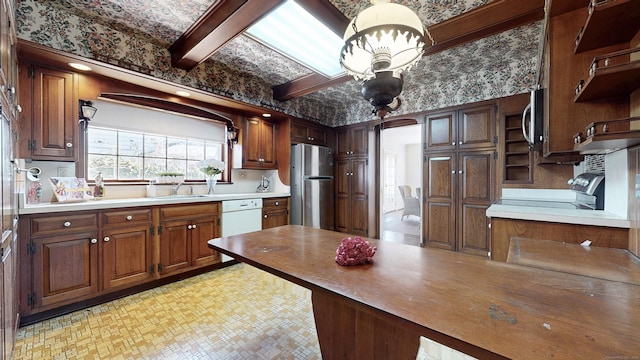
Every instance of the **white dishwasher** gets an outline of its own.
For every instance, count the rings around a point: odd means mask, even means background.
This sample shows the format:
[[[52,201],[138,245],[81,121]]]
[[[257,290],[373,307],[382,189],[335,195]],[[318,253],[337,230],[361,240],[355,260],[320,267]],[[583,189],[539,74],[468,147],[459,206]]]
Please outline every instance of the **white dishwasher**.
[[[241,234],[262,230],[262,198],[256,199],[226,200],[222,201],[222,218],[221,235],[223,237]],[[234,259],[223,254],[222,261],[224,262]]]

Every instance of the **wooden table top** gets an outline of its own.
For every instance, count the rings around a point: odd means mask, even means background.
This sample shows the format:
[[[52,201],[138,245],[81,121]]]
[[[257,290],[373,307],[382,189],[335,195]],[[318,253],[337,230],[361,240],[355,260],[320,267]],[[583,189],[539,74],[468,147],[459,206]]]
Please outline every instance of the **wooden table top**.
[[[252,233],[210,240],[209,245],[216,250],[314,291],[325,291],[340,295],[370,309],[419,329],[424,336],[466,352],[485,357],[497,354],[504,357],[522,359],[575,359],[634,358],[640,356],[640,343],[637,338],[640,321],[640,286],[595,278],[497,262],[470,255],[367,239],[378,248],[372,265],[344,267],[334,262],[335,250],[345,234],[294,225],[289,225]]]

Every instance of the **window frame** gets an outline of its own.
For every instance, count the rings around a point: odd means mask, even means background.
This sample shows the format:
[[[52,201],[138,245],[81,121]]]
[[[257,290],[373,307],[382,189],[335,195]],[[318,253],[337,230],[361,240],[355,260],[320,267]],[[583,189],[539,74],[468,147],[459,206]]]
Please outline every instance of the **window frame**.
[[[206,143],[207,139],[192,138],[188,138],[181,136],[177,136],[138,131],[126,129],[121,129],[115,126],[111,127],[103,125],[91,127],[91,129],[103,129],[109,131],[113,131],[117,132],[117,140],[119,143],[120,133],[140,134],[144,137],[147,136],[162,137],[166,140],[171,139],[176,139],[185,140],[187,144],[190,141]],[[221,148],[220,153],[221,159],[225,164],[225,168],[217,182],[224,183],[230,183],[231,181],[231,156],[231,148],[229,141],[217,142],[210,143],[220,144]],[[79,138],[84,139],[82,149],[84,155],[80,158],[85,161],[82,165],[84,177],[89,179],[89,149],[88,132],[90,129],[86,129],[85,134]],[[105,182],[112,183],[127,183],[136,182],[147,183],[152,178],[145,178],[144,164],[142,168],[142,179],[105,179]],[[144,149],[141,156],[135,156],[120,154],[118,153],[114,155],[117,159],[121,156],[128,157],[142,158],[144,163]],[[203,173],[202,178],[192,179],[185,179],[185,182],[204,182],[206,178]],[[164,161],[171,161],[172,159],[167,152],[164,157]],[[189,161],[189,155],[185,154],[185,159],[177,159],[180,161]],[[224,138],[228,138],[227,133]],[[116,143],[116,148],[120,145]],[[141,144],[144,146],[144,142]]]

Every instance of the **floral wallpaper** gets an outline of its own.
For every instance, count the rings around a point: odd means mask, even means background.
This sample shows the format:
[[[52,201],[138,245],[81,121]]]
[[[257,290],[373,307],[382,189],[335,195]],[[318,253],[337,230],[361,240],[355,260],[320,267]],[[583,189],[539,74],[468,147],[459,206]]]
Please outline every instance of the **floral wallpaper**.
[[[339,126],[373,119],[372,108],[360,95],[360,85],[354,80],[298,98],[283,102],[273,100],[272,86],[306,75],[311,70],[245,36],[238,36],[204,62],[189,72],[171,67],[170,55],[167,49],[210,5],[210,1],[198,0],[149,1],[145,0],[48,0],[17,0],[17,31],[20,38],[78,55],[102,61],[117,59],[125,66],[159,78],[321,123],[330,126]],[[526,92],[535,86],[537,43],[541,26],[539,22],[425,57],[405,77],[402,107],[391,115],[400,115],[490,99]],[[488,0],[453,1],[449,0],[405,0],[400,2],[415,10],[427,25],[455,16],[487,3]],[[367,5],[368,1],[329,0],[350,18]]]

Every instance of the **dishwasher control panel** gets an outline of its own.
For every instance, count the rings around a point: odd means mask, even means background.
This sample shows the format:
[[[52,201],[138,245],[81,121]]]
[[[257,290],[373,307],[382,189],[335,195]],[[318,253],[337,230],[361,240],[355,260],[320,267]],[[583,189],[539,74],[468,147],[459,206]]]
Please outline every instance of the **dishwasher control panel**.
[[[256,199],[248,199],[230,200],[226,200],[222,201],[222,212],[228,212],[241,211],[255,209],[261,209],[263,205],[262,202],[262,198]]]

